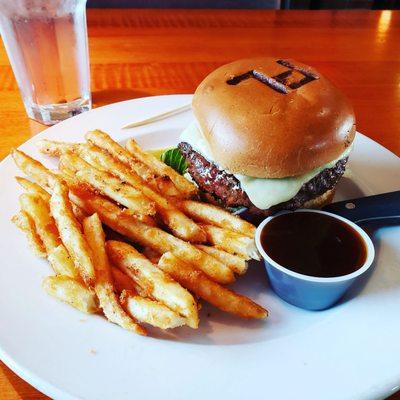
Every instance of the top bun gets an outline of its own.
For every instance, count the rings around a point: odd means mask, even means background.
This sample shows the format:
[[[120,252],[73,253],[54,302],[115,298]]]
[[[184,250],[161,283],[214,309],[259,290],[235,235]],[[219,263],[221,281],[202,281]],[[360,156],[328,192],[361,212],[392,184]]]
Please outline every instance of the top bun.
[[[353,110],[346,98],[331,82],[310,67],[293,60],[281,60],[277,58],[261,57],[236,61],[220,67],[206,77],[198,87],[193,98],[193,111],[212,153],[215,162],[223,168],[233,173],[262,178],[281,178],[303,174],[338,158],[353,141],[355,134],[355,119]]]

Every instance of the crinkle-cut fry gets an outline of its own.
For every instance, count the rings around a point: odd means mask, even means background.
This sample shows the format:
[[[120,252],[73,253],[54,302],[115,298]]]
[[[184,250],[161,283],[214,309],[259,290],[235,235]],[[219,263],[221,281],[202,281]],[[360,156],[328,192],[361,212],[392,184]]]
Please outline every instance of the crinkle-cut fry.
[[[215,247],[203,245],[197,245],[198,248],[204,252],[214,257],[220,261],[225,264],[235,273],[242,275],[246,273],[248,266],[248,264],[246,260],[242,258]]]
[[[220,283],[225,284],[232,283],[235,279],[233,272],[230,268],[213,257],[205,253],[198,249],[193,245],[178,238],[156,227],[150,226],[145,224],[119,208],[115,204],[100,196],[85,192],[83,193],[79,191],[79,185],[74,185],[71,181],[71,199],[88,213],[92,213],[97,212],[101,220],[112,229],[133,241],[143,246],[147,246],[162,254],[168,251],[172,251],[177,256],[191,263],[204,272],[214,280]]]
[[[80,225],[73,213],[69,197],[68,190],[65,184],[56,183],[53,188],[53,192],[50,201],[50,206],[51,212],[55,220],[62,241],[71,256],[74,263],[86,285],[90,287],[94,286],[94,267],[93,265],[91,251],[83,234],[82,234]]]
[[[169,177],[184,198],[188,198],[192,197],[198,193],[197,187],[191,182],[160,160],[153,155],[141,149],[134,139],[130,138],[127,142],[126,146],[128,150],[134,157],[138,159],[143,163],[147,165],[152,171],[159,175],[165,175]]]
[[[78,281],[81,281],[80,275],[77,269],[76,269],[73,261],[67,250],[63,244],[61,244],[56,247],[48,251],[48,255],[47,257],[53,269],[57,275],[62,275],[70,277]]]
[[[22,188],[24,188],[26,192],[36,195],[41,197],[44,201],[49,202],[50,198],[50,194],[40,186],[38,184],[27,179],[26,178],[17,176],[15,178]]]
[[[30,247],[34,254],[38,257],[42,258],[46,258],[47,254],[44,245],[36,231],[34,222],[29,215],[25,211],[21,210],[18,214],[14,215],[11,219],[14,224],[23,232],[24,232],[27,238]]]
[[[44,290],[50,295],[62,301],[83,312],[90,314],[98,313],[100,311],[98,305],[97,298],[94,292],[79,281],[69,277],[61,275],[51,276],[45,278],[42,283]]]
[[[50,212],[49,204],[40,197],[36,195],[28,193],[23,193],[19,198],[21,209],[27,213],[35,223],[36,230],[42,241],[48,253],[61,244],[61,242],[55,222]]]
[[[160,270],[145,257],[134,248],[126,243],[115,241],[107,241],[106,246],[108,256],[113,264],[131,277],[140,286],[145,290],[151,292],[151,297],[161,302],[174,311],[186,318],[188,326],[194,328],[198,328],[198,312],[196,302],[191,294],[166,274]]]
[[[75,154],[69,153],[65,153],[60,158],[60,168],[62,171],[66,168],[74,172],[75,178],[84,183],[91,186],[96,190],[122,205],[128,208],[139,215],[155,215],[155,204],[140,191],[129,184],[115,177],[108,172],[94,168],[94,167]]]
[[[140,322],[149,324],[162,329],[170,329],[185,325],[186,324],[186,320],[163,304],[157,301],[141,297],[127,291],[123,291],[120,297],[121,303],[130,315]]]
[[[156,204],[156,209],[162,220],[177,237],[195,243],[201,243],[206,241],[206,235],[198,225],[181,211],[170,201],[154,190],[138,175],[124,164],[111,156],[111,155],[92,145],[81,146],[79,153],[82,159],[99,170],[108,171],[115,176],[139,190],[148,198]]]
[[[19,150],[14,149],[11,154],[16,164],[24,173],[30,177],[40,185],[40,186],[51,190],[56,182],[60,182],[60,178],[55,174],[53,173],[42,164],[38,161],[29,156],[23,152]]]
[[[36,143],[38,150],[42,153],[50,156],[59,157],[65,152],[75,152],[79,150],[80,143],[71,143],[59,141],[55,141],[47,139],[41,139]]]
[[[231,213],[221,208],[214,205],[192,200],[185,200],[180,203],[180,209],[195,220],[203,223],[216,226],[234,231],[251,238],[255,238],[256,227],[250,223]]]
[[[203,229],[207,234],[208,242],[216,247],[225,251],[232,254],[240,256],[246,260],[252,259],[261,260],[260,256],[256,247],[254,239],[237,233],[229,230],[217,227],[210,225],[201,225]]]
[[[118,143],[111,138],[108,134],[99,130],[89,131],[85,136],[85,139],[90,143],[104,150],[118,160],[128,166],[136,173],[140,176],[146,181],[157,187],[155,180],[155,175],[147,166],[136,159],[123,147]]]
[[[142,335],[146,335],[146,330],[132,319],[130,315],[123,309],[115,292],[111,270],[105,248],[105,236],[100,219],[96,213],[91,216],[86,218],[83,222],[84,233],[87,241],[92,251],[93,263],[95,270],[95,282],[94,289],[104,314],[109,321],[114,323],[129,331],[137,333]]]
[[[202,271],[198,270],[175,257],[172,253],[168,252],[161,257],[158,264],[159,268],[166,272],[174,279],[201,298],[205,300],[220,309],[243,318],[247,318],[262,319],[267,317],[268,313],[265,309],[248,298],[238,294],[228,289],[209,279]]]

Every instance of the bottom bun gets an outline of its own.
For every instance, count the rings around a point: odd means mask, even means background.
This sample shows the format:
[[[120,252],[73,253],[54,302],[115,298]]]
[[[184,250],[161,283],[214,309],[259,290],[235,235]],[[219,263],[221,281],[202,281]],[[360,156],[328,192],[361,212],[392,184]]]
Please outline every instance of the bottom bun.
[[[280,211],[284,211],[284,209],[274,209],[262,210],[255,208],[251,209],[245,209],[237,214],[241,217],[257,226],[267,217],[272,215]],[[303,209],[319,209],[326,205],[331,203],[335,194],[335,188],[332,188],[321,195],[304,203],[300,208]],[[215,198],[214,200],[213,200],[215,205]],[[208,200],[211,201],[211,199]]]
[[[336,188],[334,188],[327,191],[318,197],[310,200],[305,203],[304,204],[301,208],[315,209],[319,209],[326,205],[330,204],[332,201],[334,197]]]

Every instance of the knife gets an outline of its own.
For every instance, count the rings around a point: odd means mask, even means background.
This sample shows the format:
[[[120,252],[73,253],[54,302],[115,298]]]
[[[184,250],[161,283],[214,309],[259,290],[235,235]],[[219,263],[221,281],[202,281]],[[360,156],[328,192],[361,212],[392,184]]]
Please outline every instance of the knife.
[[[376,221],[383,225],[400,225],[400,191],[395,191],[386,193],[358,198],[332,203],[323,207],[322,210],[336,214],[346,218],[358,224],[372,221]]]

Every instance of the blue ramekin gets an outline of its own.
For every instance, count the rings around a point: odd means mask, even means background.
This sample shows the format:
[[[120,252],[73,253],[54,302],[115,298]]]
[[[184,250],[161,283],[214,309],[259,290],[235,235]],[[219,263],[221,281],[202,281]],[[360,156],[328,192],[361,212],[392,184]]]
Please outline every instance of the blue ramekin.
[[[328,212],[316,210],[299,209],[294,212],[311,212],[325,214],[344,222],[359,233],[365,244],[367,252],[365,263],[357,270],[350,274],[337,277],[324,278],[305,275],[290,270],[275,262],[262,247],[260,239],[262,230],[272,219],[278,216],[293,211],[284,211],[267,218],[258,226],[255,238],[257,247],[264,260],[270,283],[274,291],[285,301],[298,307],[309,310],[323,310],[332,307],[344,294],[357,279],[369,269],[373,262],[375,254],[373,243],[365,231],[354,223],[342,217]]]

